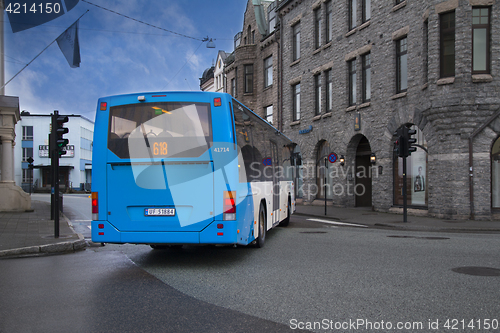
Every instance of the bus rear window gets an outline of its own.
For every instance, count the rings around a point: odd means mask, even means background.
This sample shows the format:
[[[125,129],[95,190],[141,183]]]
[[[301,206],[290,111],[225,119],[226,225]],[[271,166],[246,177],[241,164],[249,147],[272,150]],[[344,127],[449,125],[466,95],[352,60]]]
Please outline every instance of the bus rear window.
[[[115,106],[110,108],[110,116],[108,136],[108,149],[122,159],[155,158],[169,158],[198,157],[210,148],[212,141],[212,132],[210,110],[210,103],[178,102],[161,102],[159,103],[146,103]]]

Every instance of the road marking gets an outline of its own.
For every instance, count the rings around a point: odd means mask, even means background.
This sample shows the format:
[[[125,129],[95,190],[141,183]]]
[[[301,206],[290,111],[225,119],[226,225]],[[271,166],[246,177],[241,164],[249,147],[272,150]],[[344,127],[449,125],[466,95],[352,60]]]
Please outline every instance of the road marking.
[[[364,225],[354,224],[349,223],[337,222],[327,220],[317,219],[307,219],[308,221],[312,221],[324,223],[336,225],[350,226],[353,227],[361,227],[365,228],[368,226]]]
[[[90,230],[91,230],[91,226],[87,226]]]

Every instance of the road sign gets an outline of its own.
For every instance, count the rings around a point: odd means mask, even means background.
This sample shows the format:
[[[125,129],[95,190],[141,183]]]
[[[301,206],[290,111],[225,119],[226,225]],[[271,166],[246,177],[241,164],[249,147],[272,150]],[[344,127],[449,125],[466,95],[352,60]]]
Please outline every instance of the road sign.
[[[332,152],[333,153],[329,154],[328,159],[330,163],[334,163],[336,162],[338,158],[336,154]]]

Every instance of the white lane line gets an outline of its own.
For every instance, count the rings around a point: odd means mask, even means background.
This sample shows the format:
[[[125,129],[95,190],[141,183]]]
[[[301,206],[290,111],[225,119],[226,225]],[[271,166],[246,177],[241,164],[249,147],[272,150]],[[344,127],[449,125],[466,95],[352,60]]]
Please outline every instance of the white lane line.
[[[307,219],[308,221],[312,221],[324,223],[336,225],[341,225],[345,226],[358,227],[366,228],[368,226],[364,225],[354,224],[350,223],[336,222],[327,220],[317,219]]]
[[[91,230],[91,226],[87,226],[90,230]]]

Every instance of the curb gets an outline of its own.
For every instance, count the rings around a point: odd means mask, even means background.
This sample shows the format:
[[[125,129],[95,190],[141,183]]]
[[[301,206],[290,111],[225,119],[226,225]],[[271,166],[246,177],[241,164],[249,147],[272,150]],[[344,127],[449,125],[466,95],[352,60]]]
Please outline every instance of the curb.
[[[392,230],[413,231],[441,232],[464,233],[500,233],[500,229],[492,228],[491,229],[485,228],[451,228],[433,227],[417,225],[411,224],[411,222],[405,223],[401,222],[401,224],[383,223],[368,224],[360,222],[351,222],[373,228],[387,228]],[[318,218],[329,219],[333,221],[339,221],[343,220],[335,217],[320,215],[295,212],[294,215],[304,216],[308,216]]]
[[[63,242],[52,244],[38,246],[34,246],[15,249],[7,250],[0,251],[0,258],[5,258],[5,257],[26,255],[45,254],[63,253],[70,252],[74,252],[83,249],[87,247],[87,243],[83,237],[81,239],[79,234],[79,240],[68,242]]]

